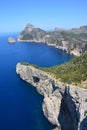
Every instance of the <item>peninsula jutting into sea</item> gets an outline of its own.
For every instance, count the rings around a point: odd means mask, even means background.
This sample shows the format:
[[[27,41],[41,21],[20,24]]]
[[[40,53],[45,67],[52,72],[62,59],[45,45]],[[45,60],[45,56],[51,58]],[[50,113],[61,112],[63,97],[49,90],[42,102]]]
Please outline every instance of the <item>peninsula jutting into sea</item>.
[[[56,48],[61,49],[67,52],[67,53],[74,54],[76,57],[71,60],[67,63],[65,63],[61,65],[57,65],[53,67],[47,68],[43,68],[33,65],[32,65],[27,62],[21,62],[17,64],[16,69],[17,74],[19,74],[21,78],[32,85],[36,87],[37,91],[42,95],[44,96],[42,108],[45,116],[54,126],[55,124],[55,129],[60,130],[87,130],[87,70],[86,72],[87,66],[87,26],[82,26],[79,28],[68,30],[62,30],[57,28],[53,31],[47,32],[39,28],[37,28],[30,24],[28,24],[25,28],[20,34],[18,40],[20,42],[36,42],[42,44],[40,43],[45,43],[50,46],[52,46]]]
[[[87,0],[1,0],[0,3],[0,67],[0,130],[87,130],[87,13]]]

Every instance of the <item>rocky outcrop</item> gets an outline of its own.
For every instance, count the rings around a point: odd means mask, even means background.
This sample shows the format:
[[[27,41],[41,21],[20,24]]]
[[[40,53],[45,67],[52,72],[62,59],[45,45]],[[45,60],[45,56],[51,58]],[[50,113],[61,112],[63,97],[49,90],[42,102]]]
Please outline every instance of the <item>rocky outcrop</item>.
[[[59,29],[57,28],[53,31],[47,32],[39,28],[37,28],[30,24],[28,24],[25,28],[20,34],[18,38],[18,41],[21,42],[37,42],[44,43],[50,46],[64,50],[68,53],[78,56],[82,54],[83,53],[87,50],[87,30],[86,26],[83,26],[78,29],[73,29],[69,30]]]
[[[9,37],[8,40],[9,43],[15,43],[16,41],[13,37]]]
[[[26,41],[35,41],[33,42],[39,41],[37,42],[41,41],[41,39],[45,34],[46,32],[43,30],[39,28],[34,27],[32,24],[28,24],[25,28],[21,33],[19,36],[18,41],[21,42],[23,41],[21,40]]]
[[[37,91],[42,95],[44,96],[43,104],[42,106],[43,112],[46,118],[54,125],[55,125],[56,129],[61,130],[87,130],[87,124],[86,126],[87,120],[87,89],[84,89],[70,85],[65,85],[64,83],[58,82],[48,74],[45,72],[34,67],[30,65],[25,65],[21,63],[18,63],[16,67],[16,71],[18,75],[19,74],[21,78],[32,85],[36,87]]]

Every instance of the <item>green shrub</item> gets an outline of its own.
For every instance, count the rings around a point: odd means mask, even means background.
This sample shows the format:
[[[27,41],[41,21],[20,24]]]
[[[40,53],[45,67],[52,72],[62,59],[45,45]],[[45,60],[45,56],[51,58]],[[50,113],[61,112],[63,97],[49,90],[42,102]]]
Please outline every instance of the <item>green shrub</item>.
[[[27,62],[20,62],[21,66],[22,65],[28,66],[30,64]]]
[[[86,97],[85,102],[87,102],[87,98]]]
[[[43,70],[50,73],[50,74],[54,75],[57,79],[61,79],[62,82],[65,82],[70,84],[73,83],[77,84],[82,82],[83,81],[87,80],[87,52],[82,55],[83,56],[72,58],[74,59],[70,60],[71,61],[62,65],[56,66],[49,68],[45,68],[43,69],[42,67],[42,71]]]
[[[86,116],[87,114],[87,110],[84,111],[84,116]]]

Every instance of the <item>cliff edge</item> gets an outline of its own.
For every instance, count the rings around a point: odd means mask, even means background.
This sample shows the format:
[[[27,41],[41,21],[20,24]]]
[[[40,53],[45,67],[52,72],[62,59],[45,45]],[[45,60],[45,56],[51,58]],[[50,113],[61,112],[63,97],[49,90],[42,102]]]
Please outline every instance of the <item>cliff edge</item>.
[[[35,87],[40,94],[44,96],[43,104],[42,106],[43,112],[45,116],[51,123],[56,126],[58,130],[87,130],[87,89],[85,89],[70,85],[59,82],[58,82],[51,76],[45,72],[31,65],[27,64],[18,63],[16,67],[16,71],[18,75],[19,74],[21,78]]]

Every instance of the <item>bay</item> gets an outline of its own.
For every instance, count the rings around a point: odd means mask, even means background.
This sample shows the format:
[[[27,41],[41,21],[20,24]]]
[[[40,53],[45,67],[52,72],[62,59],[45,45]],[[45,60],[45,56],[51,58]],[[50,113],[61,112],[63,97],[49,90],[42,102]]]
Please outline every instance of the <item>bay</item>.
[[[56,49],[52,47],[48,47],[47,45],[40,43],[24,43],[26,42],[21,43],[17,42],[13,44],[9,44],[8,41],[8,37],[11,36],[12,36],[17,39],[17,37],[18,33],[9,33],[3,34],[5,33],[1,34],[0,35],[0,130],[52,130],[53,127],[44,116],[42,110],[42,105],[43,97],[37,93],[35,88],[22,80],[19,77],[16,73],[16,64],[19,62],[26,62],[26,61],[32,64],[35,64],[41,67],[48,67],[63,63],[68,61],[73,57],[71,56],[65,52],[58,49]]]

